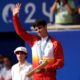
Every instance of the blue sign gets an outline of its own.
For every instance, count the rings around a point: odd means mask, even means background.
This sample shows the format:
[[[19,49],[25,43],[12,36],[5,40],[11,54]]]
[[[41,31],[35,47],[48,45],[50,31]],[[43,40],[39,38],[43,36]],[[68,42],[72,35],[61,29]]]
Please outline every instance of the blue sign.
[[[20,1],[16,0],[18,1],[14,0],[16,1],[12,0],[14,1],[4,0],[6,1],[1,0],[0,3],[1,3],[0,8],[0,13],[1,17],[0,24],[0,32],[9,32],[14,31],[12,19],[12,10],[16,3],[21,3],[22,5],[21,4],[21,9],[19,15],[19,16],[21,23],[26,30],[32,30],[30,28],[32,27],[30,27],[32,23],[36,21],[38,19],[45,19],[48,23],[52,23],[53,21],[53,14],[50,13],[50,7],[52,6],[53,2],[53,0],[28,0]]]
[[[49,23],[54,23],[54,17],[52,13],[51,15],[50,8],[52,5],[54,1],[55,0],[13,0],[9,1],[11,0],[7,0],[3,1],[5,0],[0,0],[0,16],[1,14],[0,21],[0,32],[13,32],[14,30],[13,24],[12,21],[12,9],[16,3],[21,3],[22,5],[19,15],[19,16],[21,23],[25,30],[31,30],[31,27],[30,27],[32,23],[36,21],[38,19],[44,19]],[[79,5],[80,5],[79,2],[80,4],[80,1],[79,0],[75,0],[75,5]]]

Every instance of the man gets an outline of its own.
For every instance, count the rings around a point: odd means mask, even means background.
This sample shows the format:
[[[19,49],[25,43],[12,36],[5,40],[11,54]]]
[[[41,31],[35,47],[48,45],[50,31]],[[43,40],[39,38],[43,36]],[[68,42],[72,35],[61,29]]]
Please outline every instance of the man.
[[[3,64],[4,66],[1,71],[1,75],[0,80],[12,80],[11,71],[12,64],[11,60],[9,56],[4,56],[3,59]]]
[[[1,72],[1,71],[4,65],[3,64],[3,57],[4,59],[3,55],[0,54],[0,74]]]
[[[43,69],[34,71],[37,73],[33,74],[33,76],[34,80],[56,80],[56,70],[63,67],[64,63],[63,50],[61,44],[56,40],[50,36],[49,35],[47,31],[47,25],[45,21],[44,20],[40,20],[33,24],[34,30],[38,33],[39,37],[37,36],[32,35],[22,29],[22,28],[17,15],[18,15],[21,5],[20,4],[16,4],[14,8],[13,9],[13,21],[14,27],[16,31],[17,34],[25,41],[31,46],[32,52],[32,62],[33,68],[35,68],[41,64],[42,62],[47,61],[48,61],[48,65],[46,65]]]
[[[26,58],[28,54],[27,49],[25,47],[19,46],[21,47],[17,47],[14,51],[15,54],[17,58],[18,62],[18,63],[12,66],[12,71],[11,69],[12,76],[12,80],[33,80],[31,79],[33,78],[29,77],[26,76],[29,71],[32,70],[32,65],[26,61]]]

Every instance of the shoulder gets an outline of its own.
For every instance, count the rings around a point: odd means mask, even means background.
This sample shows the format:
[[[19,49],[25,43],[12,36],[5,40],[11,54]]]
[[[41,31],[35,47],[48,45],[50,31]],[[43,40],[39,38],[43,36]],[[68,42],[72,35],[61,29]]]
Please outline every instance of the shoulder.
[[[51,39],[52,43],[56,44],[60,43],[58,40],[50,36],[50,41]]]
[[[27,65],[26,67],[30,69],[32,69],[32,64],[28,62],[27,62],[26,66]]]
[[[13,65],[11,69],[12,69],[12,70],[17,68],[18,67],[18,63],[17,63]]]
[[[50,37],[51,42],[52,41],[54,48],[60,45],[61,45],[60,41],[52,37]]]
[[[32,64],[28,62],[27,63],[28,66],[32,66]]]
[[[6,73],[6,68],[4,68],[6,67],[2,68],[1,72],[0,70],[1,75],[4,75],[5,71]]]

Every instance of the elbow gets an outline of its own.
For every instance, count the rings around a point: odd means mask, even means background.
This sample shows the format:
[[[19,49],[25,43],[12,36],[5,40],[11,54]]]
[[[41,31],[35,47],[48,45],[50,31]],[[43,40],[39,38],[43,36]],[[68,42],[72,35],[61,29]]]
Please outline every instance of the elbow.
[[[61,65],[60,67],[63,68],[64,66],[64,60],[63,62],[62,60]]]
[[[20,36],[23,34],[19,31],[16,31],[17,35]]]
[[[59,68],[63,68],[64,66],[64,60],[61,60],[59,64]]]

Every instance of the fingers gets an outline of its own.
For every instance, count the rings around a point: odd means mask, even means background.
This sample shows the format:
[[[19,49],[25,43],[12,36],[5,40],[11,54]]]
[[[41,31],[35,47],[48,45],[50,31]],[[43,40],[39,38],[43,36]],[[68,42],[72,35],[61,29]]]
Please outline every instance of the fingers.
[[[21,3],[18,3],[14,6],[20,10],[21,6]]]
[[[21,6],[20,2],[19,4],[18,2],[14,7],[12,11],[13,11],[13,16],[17,15],[19,13]]]

